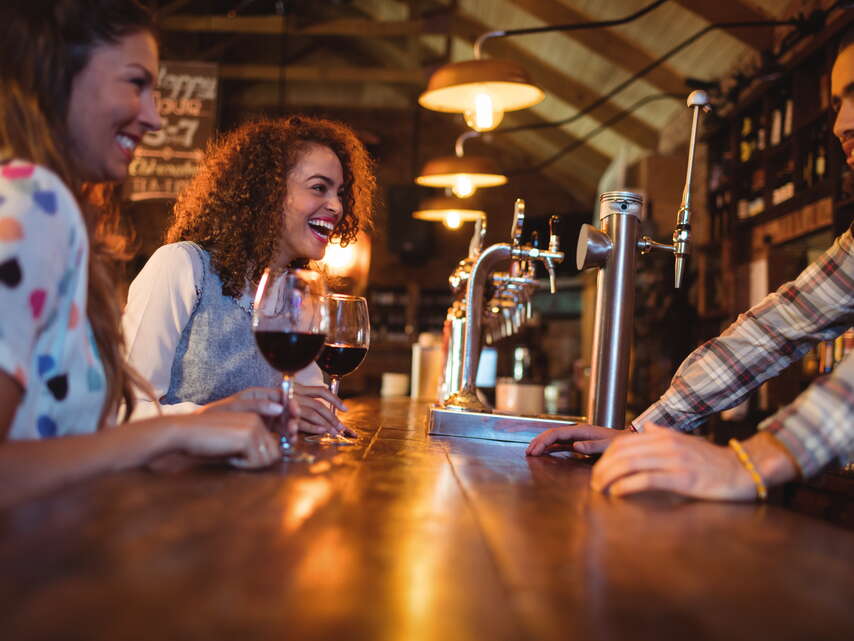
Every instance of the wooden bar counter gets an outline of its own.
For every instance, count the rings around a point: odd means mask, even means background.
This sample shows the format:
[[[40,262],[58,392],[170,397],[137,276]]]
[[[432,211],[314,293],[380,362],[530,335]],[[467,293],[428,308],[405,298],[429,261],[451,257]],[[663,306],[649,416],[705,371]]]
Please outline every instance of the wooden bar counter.
[[[661,494],[619,501],[589,491],[590,462],[563,455],[526,459],[523,445],[452,438],[428,438],[423,428],[427,404],[402,400],[353,399],[344,420],[361,434],[354,447],[307,446],[318,455],[315,464],[286,463],[262,472],[241,472],[212,464],[156,472],[142,470],[103,476],[0,512],[0,639],[101,640],[350,639],[420,641],[465,639],[658,640],[854,639],[854,533],[773,506],[690,502]]]

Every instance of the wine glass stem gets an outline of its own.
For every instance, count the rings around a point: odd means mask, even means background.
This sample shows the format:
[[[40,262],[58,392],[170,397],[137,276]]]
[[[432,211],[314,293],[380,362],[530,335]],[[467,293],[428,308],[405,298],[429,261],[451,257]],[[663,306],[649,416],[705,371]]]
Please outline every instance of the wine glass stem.
[[[294,391],[293,378],[287,374],[283,375],[281,387],[282,393],[282,403],[284,407],[282,419],[283,423],[280,434],[280,445],[283,450],[287,450],[292,448],[289,424],[290,416],[289,405],[294,396]]]
[[[330,382],[330,389],[331,393],[337,396],[339,391],[340,383],[340,377],[332,376]],[[337,416],[337,410],[333,405],[331,408],[333,415]]]

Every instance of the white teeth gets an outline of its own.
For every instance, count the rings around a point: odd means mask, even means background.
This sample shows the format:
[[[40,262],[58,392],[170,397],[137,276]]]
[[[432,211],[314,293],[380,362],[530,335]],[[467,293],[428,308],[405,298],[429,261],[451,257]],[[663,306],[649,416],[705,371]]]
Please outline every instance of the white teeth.
[[[122,134],[117,134],[116,139],[120,146],[125,149],[132,152],[136,146],[136,142],[131,138]]]
[[[331,232],[334,228],[334,224],[332,222],[325,220],[317,220],[313,219],[309,221],[311,225],[325,229]]]

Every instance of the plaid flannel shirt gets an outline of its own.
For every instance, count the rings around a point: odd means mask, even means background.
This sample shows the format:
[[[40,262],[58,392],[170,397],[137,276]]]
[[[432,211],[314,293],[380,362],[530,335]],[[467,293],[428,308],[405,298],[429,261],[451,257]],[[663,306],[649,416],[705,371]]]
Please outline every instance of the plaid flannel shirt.
[[[633,427],[640,432],[646,422],[652,422],[686,431],[694,429],[709,415],[737,405],[754,389],[801,357],[818,342],[837,337],[854,323],[854,239],[851,226],[818,260],[809,266],[793,281],[785,284],[738,318],[721,336],[700,346],[680,366],[668,389],[659,400],[633,421]],[[772,434],[784,444],[799,464],[804,476],[812,476],[835,457],[845,455],[854,450],[854,354],[848,353],[830,374],[817,378],[795,401],[761,423],[759,428]]]

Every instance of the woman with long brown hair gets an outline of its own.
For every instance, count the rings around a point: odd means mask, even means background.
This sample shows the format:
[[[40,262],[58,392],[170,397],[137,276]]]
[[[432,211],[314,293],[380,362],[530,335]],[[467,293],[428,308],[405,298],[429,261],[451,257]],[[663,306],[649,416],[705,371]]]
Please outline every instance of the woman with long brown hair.
[[[330,242],[353,243],[359,231],[369,225],[375,183],[370,156],[351,128],[341,123],[302,115],[250,122],[220,137],[208,149],[201,169],[176,203],[174,221],[166,236],[168,244],[157,250],[130,288],[123,323],[128,341],[128,359],[152,384],[165,412],[191,411],[201,404],[214,402],[252,387],[276,388],[282,375],[269,366],[257,350],[251,329],[251,305],[254,292],[265,266],[282,267],[322,259]],[[347,409],[324,385],[319,368],[313,363],[297,375],[296,398],[301,410],[300,429],[307,432],[336,434],[348,431],[323,401],[339,409]],[[145,399],[139,399],[140,406],[151,406]]]
[[[87,197],[87,184],[123,181],[134,149],[145,133],[161,126],[152,95],[159,60],[150,14],[134,0],[5,0],[0,8],[0,191],[0,367],[0,502],[7,502],[93,474],[147,463],[166,453],[180,452],[203,456],[221,456],[242,467],[263,467],[278,459],[278,446],[256,413],[281,414],[282,407],[266,398],[234,398],[210,411],[191,416],[154,418],[112,428],[122,399],[126,405],[125,421],[135,402],[133,389],[147,386],[124,361],[117,306],[106,265],[110,255],[101,230],[105,219]]]

